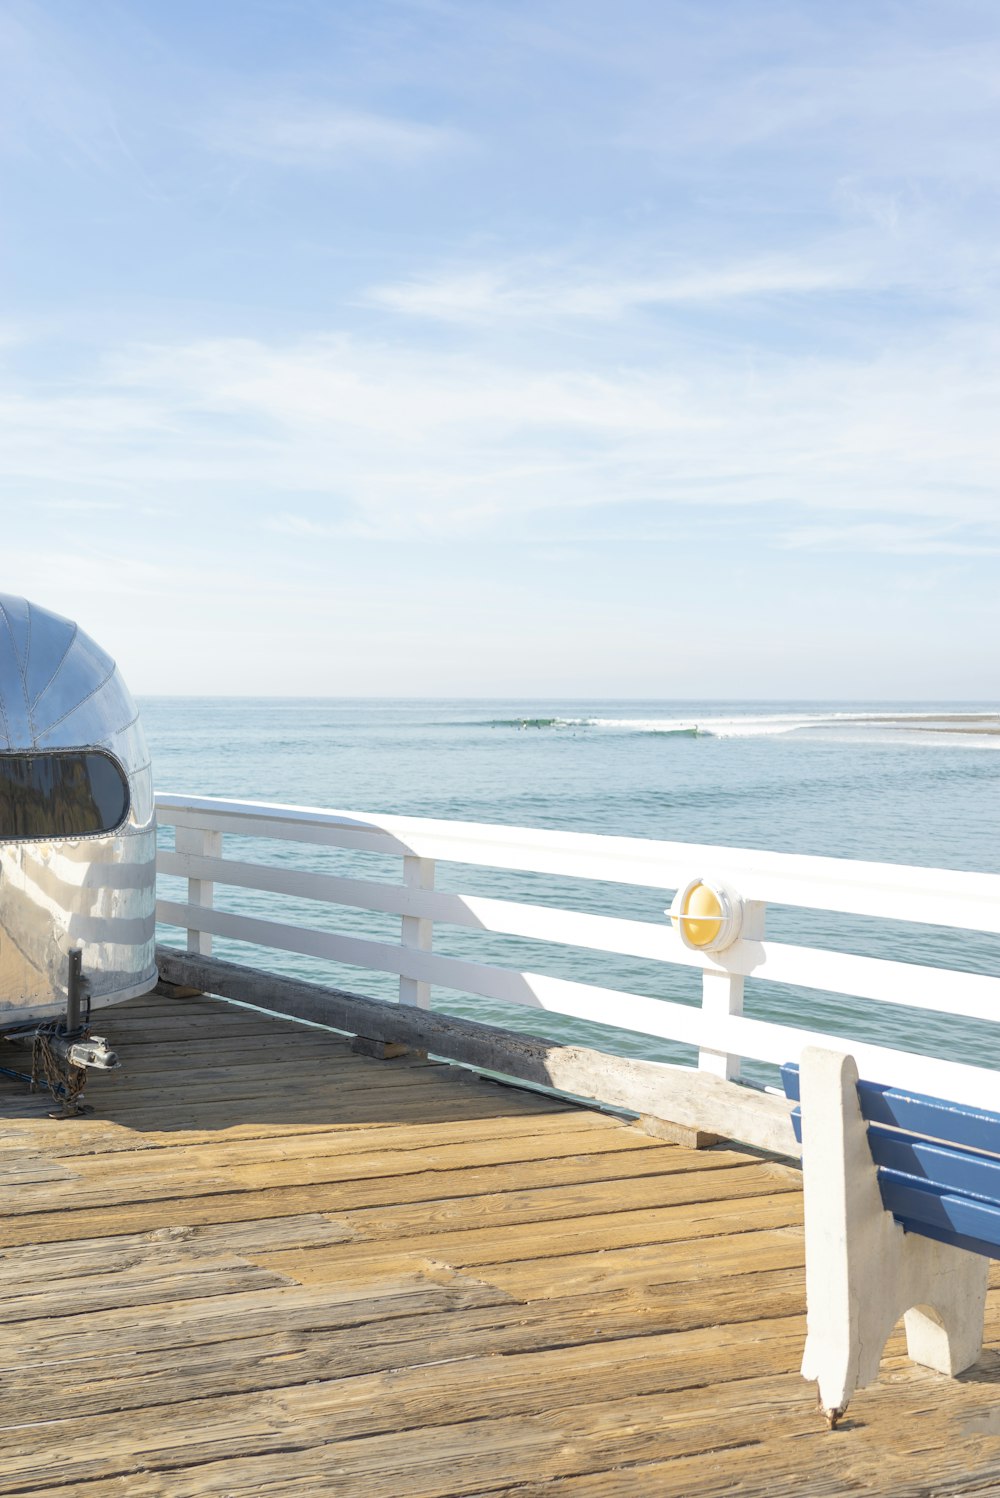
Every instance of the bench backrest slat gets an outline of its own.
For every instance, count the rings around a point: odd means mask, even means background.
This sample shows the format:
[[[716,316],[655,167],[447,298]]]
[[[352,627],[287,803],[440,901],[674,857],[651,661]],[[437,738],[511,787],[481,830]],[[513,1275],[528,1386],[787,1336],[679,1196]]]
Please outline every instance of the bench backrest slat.
[[[920,1139],[873,1124],[868,1127],[868,1143],[876,1165],[945,1191],[1000,1203],[1000,1161],[964,1150]]]
[[[861,1079],[857,1086],[862,1113],[867,1121],[907,1130],[914,1134],[1000,1155],[1000,1112],[993,1112]],[[799,1066],[793,1062],[780,1067],[786,1097],[800,1103]]]
[[[858,1081],[857,1091],[884,1206],[905,1229],[988,1257],[1000,1257],[1000,1128],[1000,1115],[874,1083]],[[787,1097],[800,1102],[799,1067],[789,1063],[780,1069]],[[798,1106],[791,1115],[796,1137],[802,1143],[801,1110]]]
[[[1000,1154],[1000,1114],[918,1094],[909,1093],[901,1089],[861,1080],[857,1088],[862,1114],[868,1122],[886,1125],[906,1130],[916,1135],[942,1140],[968,1148]]]
[[[983,1253],[990,1257],[1000,1257],[1000,1206],[977,1199],[939,1191],[915,1185],[912,1179],[884,1169],[879,1171],[879,1183],[883,1204],[905,1230],[917,1232],[957,1246],[975,1246],[972,1251]]]

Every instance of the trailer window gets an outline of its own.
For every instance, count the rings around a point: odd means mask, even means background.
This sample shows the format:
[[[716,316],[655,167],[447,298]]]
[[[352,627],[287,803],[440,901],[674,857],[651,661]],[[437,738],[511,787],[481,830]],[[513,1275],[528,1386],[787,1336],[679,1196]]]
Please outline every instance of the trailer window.
[[[130,805],[127,781],[117,761],[106,752],[92,751],[58,751],[47,753],[0,754],[0,841],[85,837],[114,831],[124,821]]]

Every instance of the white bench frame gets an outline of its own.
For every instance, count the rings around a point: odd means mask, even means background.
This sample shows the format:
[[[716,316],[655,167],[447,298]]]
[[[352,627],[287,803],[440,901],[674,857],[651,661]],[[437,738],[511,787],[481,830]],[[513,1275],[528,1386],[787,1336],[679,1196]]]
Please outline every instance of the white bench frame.
[[[811,1046],[802,1052],[800,1067],[806,1253],[807,1337],[801,1371],[804,1378],[818,1382],[819,1402],[831,1429],[842,1416],[855,1389],[875,1381],[886,1342],[900,1318],[904,1318],[908,1353],[915,1362],[953,1376],[971,1366],[980,1357],[989,1260],[980,1255],[905,1231],[884,1208],[856,1088],[859,1074],[853,1057]]]

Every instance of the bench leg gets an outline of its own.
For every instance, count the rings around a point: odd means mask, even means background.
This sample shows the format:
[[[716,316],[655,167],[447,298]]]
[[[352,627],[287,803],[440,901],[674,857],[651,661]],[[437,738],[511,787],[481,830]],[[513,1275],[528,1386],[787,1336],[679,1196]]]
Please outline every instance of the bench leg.
[[[909,1295],[911,1304],[904,1316],[908,1355],[918,1363],[952,1376],[973,1365],[979,1358],[982,1348],[985,1305],[988,1277],[988,1260],[984,1257],[926,1239],[906,1235],[906,1251],[911,1259]]]
[[[987,1262],[976,1255],[905,1232],[883,1207],[856,1091],[857,1071],[852,1057],[810,1047],[803,1053],[800,1071],[806,1237],[807,1339],[802,1366],[802,1376],[818,1381],[820,1403],[831,1426],[841,1417],[855,1389],[875,1381],[885,1343],[900,1319],[905,1317],[909,1355],[921,1363],[952,1375],[975,1362],[981,1348]]]

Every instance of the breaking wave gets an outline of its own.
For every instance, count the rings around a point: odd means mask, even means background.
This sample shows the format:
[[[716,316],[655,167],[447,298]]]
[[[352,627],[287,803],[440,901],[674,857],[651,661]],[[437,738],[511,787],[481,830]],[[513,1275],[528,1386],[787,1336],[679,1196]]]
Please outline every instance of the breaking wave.
[[[519,717],[491,720],[489,726],[497,728],[572,730],[671,737],[744,738],[810,734],[830,738],[909,742],[992,743],[1000,748],[1000,713],[931,711],[890,712],[876,711],[750,713],[668,717]]]
[[[490,720],[488,727],[509,727],[519,729],[540,729],[557,728],[580,725],[586,720],[569,720],[553,717],[525,717],[521,718],[501,719]]]

